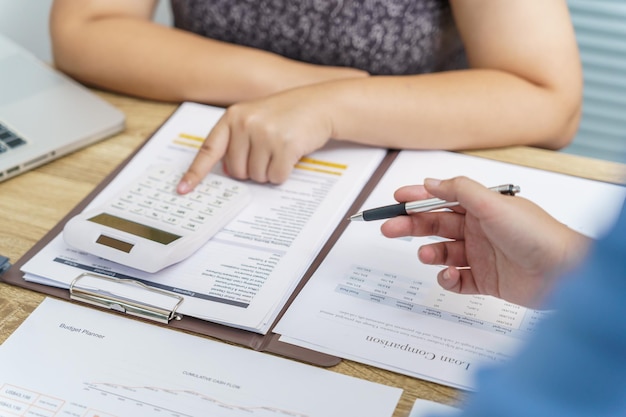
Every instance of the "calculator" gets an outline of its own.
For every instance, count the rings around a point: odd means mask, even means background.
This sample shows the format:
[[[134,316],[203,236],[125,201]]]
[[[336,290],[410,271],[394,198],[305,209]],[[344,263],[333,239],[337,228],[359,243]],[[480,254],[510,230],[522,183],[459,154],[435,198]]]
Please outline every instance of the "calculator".
[[[171,165],[156,165],[149,168],[113,197],[97,208],[88,210],[70,219],[63,228],[63,239],[70,246],[114,262],[148,272],[156,272],[168,266],[181,261],[191,255],[235,217],[251,200],[251,192],[248,186],[240,181],[211,172],[191,193],[181,195],[176,192],[176,187],[184,172],[182,168]]]

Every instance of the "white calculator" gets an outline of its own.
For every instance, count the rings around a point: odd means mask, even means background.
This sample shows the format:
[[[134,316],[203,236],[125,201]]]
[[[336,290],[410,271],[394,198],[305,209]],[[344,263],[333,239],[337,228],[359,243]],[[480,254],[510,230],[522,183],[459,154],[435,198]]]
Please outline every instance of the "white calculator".
[[[219,231],[247,205],[251,198],[251,192],[245,184],[234,179],[211,173],[191,192],[183,196],[176,192],[176,187],[184,172],[182,168],[168,165],[157,165],[150,168],[115,196],[99,207],[82,213],[69,220],[64,227],[63,236],[67,244],[75,248],[115,262],[148,272],[156,272],[188,257]]]

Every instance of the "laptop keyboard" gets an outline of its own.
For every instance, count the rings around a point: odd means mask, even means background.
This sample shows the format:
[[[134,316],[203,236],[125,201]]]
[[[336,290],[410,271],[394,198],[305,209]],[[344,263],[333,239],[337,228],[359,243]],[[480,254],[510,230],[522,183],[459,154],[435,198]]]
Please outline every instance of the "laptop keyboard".
[[[13,148],[26,144],[26,141],[7,128],[5,125],[0,124],[0,154],[2,154]]]

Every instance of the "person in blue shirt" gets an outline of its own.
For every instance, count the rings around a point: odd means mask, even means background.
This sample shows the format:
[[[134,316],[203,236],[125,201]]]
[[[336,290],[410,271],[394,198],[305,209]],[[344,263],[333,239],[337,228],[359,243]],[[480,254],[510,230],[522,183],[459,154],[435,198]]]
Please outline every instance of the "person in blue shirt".
[[[593,242],[560,223],[533,203],[525,199],[502,196],[465,177],[459,177],[449,180],[426,180],[423,186],[403,187],[395,192],[397,201],[408,201],[433,196],[461,203],[453,212],[417,214],[390,219],[383,224],[382,231],[387,237],[435,235],[447,237],[452,240],[421,247],[418,253],[422,262],[447,265],[437,278],[443,287],[458,293],[477,293],[494,295],[525,305],[552,309],[552,313],[538,325],[536,331],[517,355],[505,364],[481,370],[477,377],[477,388],[460,407],[459,416],[508,416],[592,417],[626,416],[626,210],[623,206],[619,218],[609,234]]]

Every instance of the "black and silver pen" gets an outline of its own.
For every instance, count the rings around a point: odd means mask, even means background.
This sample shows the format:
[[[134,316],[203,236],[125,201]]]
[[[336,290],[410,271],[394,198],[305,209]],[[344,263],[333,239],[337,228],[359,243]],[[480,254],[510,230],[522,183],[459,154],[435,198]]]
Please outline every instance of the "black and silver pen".
[[[451,202],[436,198],[396,204],[365,210],[349,217],[349,221],[369,221],[393,218],[397,216],[430,211],[457,206],[459,202]],[[514,195],[520,192],[520,187],[512,184],[495,186],[488,189],[507,195]]]

